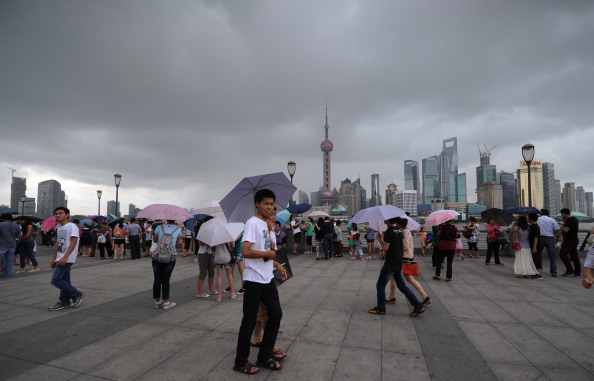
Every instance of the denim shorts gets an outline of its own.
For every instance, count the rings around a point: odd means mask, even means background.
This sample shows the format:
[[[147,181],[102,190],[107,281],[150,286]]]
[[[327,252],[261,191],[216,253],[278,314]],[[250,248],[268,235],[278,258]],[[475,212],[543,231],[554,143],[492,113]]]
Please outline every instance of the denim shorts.
[[[237,253],[236,256],[235,264],[236,263],[242,262],[245,260],[242,257],[241,253]]]

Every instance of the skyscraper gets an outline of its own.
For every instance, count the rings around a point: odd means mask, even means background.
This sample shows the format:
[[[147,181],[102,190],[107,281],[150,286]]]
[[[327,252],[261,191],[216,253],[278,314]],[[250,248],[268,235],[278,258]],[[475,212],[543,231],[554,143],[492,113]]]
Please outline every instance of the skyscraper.
[[[422,160],[423,193],[423,204],[431,204],[432,199],[440,197],[440,190],[438,178],[438,160],[437,156],[431,156]]]
[[[371,177],[371,184],[372,190],[371,188],[372,193],[371,196],[370,205],[368,206],[373,206],[382,205],[381,194],[380,196],[379,189],[379,174],[372,174]]]
[[[417,195],[416,191],[412,190],[402,190],[396,192],[395,199],[395,206],[405,211],[405,212],[409,212],[412,217],[416,217],[418,215],[417,206]]]
[[[541,159],[534,159],[531,163],[531,175],[530,173],[531,181],[532,205],[529,205],[528,186],[528,177],[527,164],[524,160],[520,162],[520,167],[517,171],[517,188],[519,200],[519,206],[532,206],[538,209],[544,208],[543,176],[542,163]]]
[[[594,201],[594,197],[593,192],[586,192],[585,196],[586,198],[586,214],[591,217],[594,217],[593,205]]]
[[[395,197],[397,190],[398,192],[397,185],[392,183],[391,183],[387,185],[387,186],[385,198],[385,204],[388,205],[396,205],[395,202],[396,202]]]
[[[10,208],[21,212],[21,197],[26,195],[26,178],[14,177],[13,175],[11,186],[11,195]]]
[[[484,182],[480,184],[477,188],[477,203],[485,205],[489,208],[496,208],[503,209],[503,189],[501,184],[493,181],[491,182]]]
[[[333,149],[333,143],[329,139],[329,127],[328,123],[327,106],[326,109],[326,122],[324,127],[325,131],[325,140],[321,143],[320,148],[323,154],[323,185],[324,191],[320,195],[320,203],[323,205],[332,205],[334,202],[334,195],[331,189],[331,158],[330,154]]]
[[[542,164],[543,182],[543,186],[544,208],[545,208],[554,213],[561,209],[557,207],[556,188],[555,177],[554,164],[546,162]]]
[[[442,151],[438,157],[438,176],[440,188],[440,197],[451,202],[466,202],[466,174],[458,174],[457,137],[447,139],[443,140],[443,144]]]
[[[421,190],[419,182],[419,169],[418,162],[413,160],[405,160],[404,163],[405,190],[413,190],[417,191],[417,204],[422,203]]]
[[[483,183],[488,182],[497,182],[496,167],[495,165],[482,165],[477,167],[476,166],[477,188]]]
[[[57,181],[52,179],[50,180],[43,181],[38,184],[38,195],[37,199],[38,203],[37,210],[37,216],[41,218],[47,218],[53,215],[53,210],[59,206],[66,206],[66,196],[64,192],[61,188],[61,184]]]
[[[513,173],[501,171],[500,174],[500,183],[502,187],[503,208],[504,210],[509,208],[518,206],[518,201],[516,183],[515,177]]]
[[[576,194],[575,183],[571,182],[564,183],[562,194],[562,198],[563,208],[567,208],[571,211],[576,211]]]
[[[360,186],[360,179],[353,181],[347,178],[341,182],[341,186],[338,192],[338,202],[346,205],[347,209],[347,213],[350,217],[359,211],[365,207],[364,203],[366,196],[366,192],[364,188]]]
[[[583,187],[584,186],[578,186],[576,189],[576,207],[575,211],[582,213],[587,214],[586,207],[587,209],[586,202],[586,193]]]
[[[109,214],[116,215],[117,211],[119,208],[120,201],[117,202],[117,204],[118,208],[116,210],[116,202],[117,201],[111,200],[107,202],[107,213]]]
[[[555,179],[555,196],[557,208],[556,210],[550,210],[553,214],[557,213],[563,206],[562,195],[562,190],[560,180],[556,179]]]

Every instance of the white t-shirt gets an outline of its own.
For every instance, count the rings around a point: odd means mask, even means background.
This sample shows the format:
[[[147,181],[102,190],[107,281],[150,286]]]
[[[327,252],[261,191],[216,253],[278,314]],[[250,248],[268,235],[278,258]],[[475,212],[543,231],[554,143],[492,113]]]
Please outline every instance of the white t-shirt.
[[[270,232],[266,222],[254,216],[249,219],[245,224],[243,238],[243,242],[251,242],[252,244],[251,249],[258,251],[267,251],[271,250]],[[245,267],[243,279],[249,281],[258,283],[267,284],[273,279],[273,261],[271,260],[265,261],[261,258],[256,259],[244,258]]]
[[[300,224],[300,222],[298,221],[291,221],[290,224],[293,230],[293,234],[297,234],[301,233]]]
[[[79,228],[73,223],[70,222],[58,228],[57,235],[58,245],[58,249],[56,258],[56,262],[60,260],[64,256],[68,250],[71,244],[71,237],[79,237]],[[76,247],[73,249],[68,258],[67,263],[74,263],[78,255],[79,240],[77,239]]]

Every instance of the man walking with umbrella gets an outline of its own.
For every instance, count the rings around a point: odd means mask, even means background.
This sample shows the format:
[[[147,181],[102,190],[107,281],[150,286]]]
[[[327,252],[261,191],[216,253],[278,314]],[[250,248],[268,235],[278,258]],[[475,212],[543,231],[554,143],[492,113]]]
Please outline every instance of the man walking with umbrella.
[[[250,375],[259,372],[259,367],[264,367],[271,370],[281,370],[281,364],[273,358],[273,351],[282,317],[282,311],[273,274],[273,261],[275,257],[275,252],[272,248],[269,228],[267,222],[274,213],[274,209],[276,198],[275,193],[268,189],[261,189],[256,192],[254,198],[256,214],[245,223],[242,245],[242,255],[245,264],[244,279],[243,319],[239,330],[234,370],[238,372]],[[260,301],[266,307],[268,318],[258,356],[256,366],[248,362],[251,336],[255,326]]]

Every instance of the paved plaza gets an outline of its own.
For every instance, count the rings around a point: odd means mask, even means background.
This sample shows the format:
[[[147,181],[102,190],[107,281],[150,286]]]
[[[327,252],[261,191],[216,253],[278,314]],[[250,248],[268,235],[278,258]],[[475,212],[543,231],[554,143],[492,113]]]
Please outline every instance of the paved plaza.
[[[290,256],[294,277],[278,288],[284,314],[277,344],[288,353],[280,372],[263,370],[251,380],[536,380],[594,380],[594,314],[593,291],[583,289],[578,278],[550,278],[545,268],[544,281],[513,278],[513,259],[504,257],[505,266],[485,266],[483,258],[455,262],[453,282],[433,281],[430,257],[417,256],[421,270],[419,280],[433,301],[425,313],[415,319],[408,316],[410,308],[400,293],[396,305],[389,305],[386,316],[369,315],[366,310],[376,305],[375,284],[382,262],[378,260],[352,261],[345,257],[327,261],[314,261],[310,255]],[[149,259],[117,261],[80,257],[72,271],[73,285],[88,294],[79,308],[50,312],[46,308],[56,302],[58,291],[50,285],[49,249],[41,248],[38,256],[43,270],[0,279],[0,380],[245,380],[249,377],[232,371],[237,334],[241,319],[242,296],[217,303],[215,297],[194,299],[198,267],[189,257],[178,259],[172,278],[172,299],[178,305],[170,310],[154,309],[152,297],[152,269]],[[253,350],[250,358],[254,363],[256,354]]]

